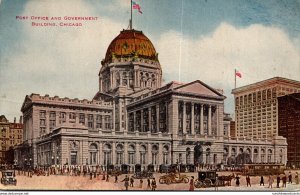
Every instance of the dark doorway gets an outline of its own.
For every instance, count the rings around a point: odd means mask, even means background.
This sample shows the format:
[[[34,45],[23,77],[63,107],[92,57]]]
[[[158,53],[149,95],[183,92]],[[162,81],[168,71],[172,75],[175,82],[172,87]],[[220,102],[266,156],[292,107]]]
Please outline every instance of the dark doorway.
[[[203,149],[199,142],[198,142],[194,148],[194,163],[195,165],[202,164],[203,162],[203,156],[202,158],[203,153]]]

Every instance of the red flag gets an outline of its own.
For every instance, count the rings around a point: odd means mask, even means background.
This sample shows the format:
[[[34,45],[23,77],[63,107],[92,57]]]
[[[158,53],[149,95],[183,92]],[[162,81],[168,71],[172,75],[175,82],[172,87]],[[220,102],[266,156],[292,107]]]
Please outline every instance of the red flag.
[[[140,5],[133,1],[132,2],[132,7],[133,9],[137,9],[139,13],[141,13],[142,15],[142,13]]]
[[[238,71],[236,71],[235,75],[236,73],[236,77],[237,76],[241,78],[242,78],[242,74]]]

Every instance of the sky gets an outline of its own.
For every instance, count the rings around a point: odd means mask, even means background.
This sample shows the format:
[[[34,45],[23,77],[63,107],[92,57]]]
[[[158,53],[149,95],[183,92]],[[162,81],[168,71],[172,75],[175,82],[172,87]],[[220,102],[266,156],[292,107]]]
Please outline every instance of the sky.
[[[234,87],[234,68],[242,73],[242,78],[237,78],[237,87],[278,76],[300,81],[300,0],[197,0],[135,0],[141,7],[142,15],[133,9],[133,28],[142,31],[151,41],[156,49],[163,72],[163,82],[167,83],[171,81],[189,82],[200,80],[214,88],[223,89],[226,97],[225,104],[225,111],[234,114],[234,101],[231,92]],[[34,93],[45,95],[84,99],[92,99],[98,89],[98,74],[109,43],[124,29],[128,28],[130,13],[130,0],[0,0],[0,115],[4,114],[10,121],[22,114],[20,110],[25,96]],[[75,21],[53,21],[31,20],[31,16],[65,17],[83,16],[98,17],[97,21],[83,21],[81,27],[47,26],[32,26],[32,22],[77,22]],[[29,16],[27,20],[16,19],[17,16]]]

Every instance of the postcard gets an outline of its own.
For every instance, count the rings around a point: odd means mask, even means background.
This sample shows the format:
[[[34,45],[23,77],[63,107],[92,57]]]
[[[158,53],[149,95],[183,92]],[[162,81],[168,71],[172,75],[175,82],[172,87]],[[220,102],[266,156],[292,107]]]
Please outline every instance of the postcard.
[[[296,192],[300,190],[299,180],[300,158],[299,132],[300,116],[300,1],[213,0],[119,0],[0,0],[0,145],[1,193],[16,193],[20,190],[25,193],[60,191],[64,192],[73,191],[89,192],[94,191],[193,191],[226,193],[231,192]]]

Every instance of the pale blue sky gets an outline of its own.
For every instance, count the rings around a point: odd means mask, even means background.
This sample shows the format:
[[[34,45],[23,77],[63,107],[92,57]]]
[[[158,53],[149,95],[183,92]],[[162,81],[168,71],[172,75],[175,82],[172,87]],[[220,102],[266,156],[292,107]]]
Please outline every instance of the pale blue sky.
[[[141,7],[144,14],[139,14],[135,9],[133,15],[133,24],[135,29],[141,30],[150,38],[159,54],[159,58],[163,68],[164,81],[179,80],[183,82],[189,82],[199,79],[213,87],[225,89],[225,108],[227,112],[233,113],[233,100],[230,92],[233,87],[233,71],[235,67],[242,72],[243,78],[238,80],[238,86],[244,85],[277,76],[300,80],[300,0],[266,0],[262,1],[248,0],[135,0]],[[130,0],[63,0],[59,1],[41,0],[2,0],[0,4],[0,114],[7,115],[9,120],[20,115],[20,109],[25,96],[32,93],[36,93],[54,95],[92,99],[98,88],[97,75],[100,68],[100,63],[112,38],[118,35],[120,30],[127,28],[130,14]],[[100,18],[97,22],[86,22],[82,28],[52,27],[32,27],[28,21],[16,21],[15,17],[19,15],[28,15],[71,16],[77,14],[82,15],[96,16]]]

